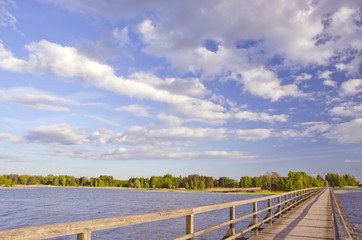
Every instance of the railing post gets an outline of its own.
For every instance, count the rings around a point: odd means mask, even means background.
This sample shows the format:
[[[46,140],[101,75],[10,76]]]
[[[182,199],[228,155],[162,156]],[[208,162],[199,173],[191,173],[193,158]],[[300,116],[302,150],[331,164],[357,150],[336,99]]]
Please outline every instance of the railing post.
[[[253,202],[253,212],[255,213],[257,212],[257,202],[255,202],[257,201]],[[253,223],[255,226],[258,222],[257,214],[254,215],[253,218]],[[258,227],[255,227],[254,230],[254,235],[257,236],[258,234]]]
[[[271,217],[272,215],[272,209],[269,209],[268,212],[268,217]],[[272,207],[271,206],[271,199],[268,199],[268,208]],[[274,219],[270,219],[269,222],[269,226],[273,225],[272,224],[272,220]]]
[[[194,233],[194,214],[190,214],[192,215],[186,215],[186,234]],[[193,238],[188,239],[191,240],[193,240]]]
[[[91,240],[91,231],[84,231],[86,232],[78,233],[77,236],[77,240]]]
[[[235,206],[231,206],[233,207],[230,207],[230,220],[235,220]],[[232,223],[230,224],[231,236],[233,236],[235,235],[235,223]]]
[[[278,199],[278,207],[277,212],[280,213],[281,211],[281,196],[279,196]],[[282,216],[282,214],[279,214],[278,217],[281,218]]]

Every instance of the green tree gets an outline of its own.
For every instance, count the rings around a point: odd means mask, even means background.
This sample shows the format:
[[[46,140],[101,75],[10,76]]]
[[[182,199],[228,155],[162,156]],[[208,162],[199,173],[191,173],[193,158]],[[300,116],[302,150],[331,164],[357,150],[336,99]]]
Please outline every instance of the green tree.
[[[252,187],[252,180],[251,178],[247,176],[243,176],[242,178],[241,176],[240,183],[240,187],[243,188],[247,188]]]
[[[14,185],[12,181],[8,179],[3,176],[0,176],[0,186],[4,185],[6,187],[12,187]]]
[[[59,181],[61,186],[66,186],[67,182],[67,180],[65,176],[63,175],[59,177]]]
[[[134,187],[138,189],[139,188],[141,188],[141,183],[139,179],[136,179],[134,182]]]
[[[199,184],[198,189],[203,190],[205,187],[205,185],[203,181],[200,181]]]
[[[258,177],[253,177],[252,180],[252,187],[261,187],[261,185],[260,178]]]
[[[30,176],[28,180],[27,185],[35,185],[36,184],[36,180],[34,176]]]
[[[29,175],[22,175],[21,174],[20,179],[21,184],[26,185],[30,177]]]

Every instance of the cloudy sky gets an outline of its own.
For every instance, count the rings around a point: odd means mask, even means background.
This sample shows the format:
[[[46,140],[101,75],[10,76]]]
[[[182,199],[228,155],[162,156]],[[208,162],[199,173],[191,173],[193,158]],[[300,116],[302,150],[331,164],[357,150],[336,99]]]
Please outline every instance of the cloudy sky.
[[[284,176],[291,170],[324,175],[329,172],[350,173],[362,182],[362,40],[362,6],[360,1],[320,0],[296,1],[287,0],[261,1],[190,1],[63,0],[0,0],[0,173],[34,174],[45,175],[49,173],[82,176],[112,175],[119,180],[131,177],[171,174],[185,176],[193,173],[216,177],[225,176],[236,179],[244,175],[258,176],[274,170]]]

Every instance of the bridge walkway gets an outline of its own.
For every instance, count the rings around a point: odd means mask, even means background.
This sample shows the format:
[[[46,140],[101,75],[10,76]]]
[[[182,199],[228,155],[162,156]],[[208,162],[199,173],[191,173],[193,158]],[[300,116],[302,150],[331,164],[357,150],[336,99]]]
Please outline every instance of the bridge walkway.
[[[261,240],[278,239],[303,240],[310,239],[322,239],[326,240],[329,239],[334,240],[333,230],[332,213],[330,187],[321,194],[313,197],[309,199],[304,203],[297,207],[270,226],[260,231],[258,236],[254,236],[250,239],[254,240],[263,239]]]

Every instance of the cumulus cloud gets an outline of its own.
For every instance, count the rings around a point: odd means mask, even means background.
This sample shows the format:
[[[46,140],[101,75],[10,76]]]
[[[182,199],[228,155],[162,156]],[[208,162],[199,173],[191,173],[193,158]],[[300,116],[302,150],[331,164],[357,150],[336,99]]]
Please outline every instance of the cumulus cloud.
[[[328,70],[321,72],[319,72],[319,78],[322,79],[329,79],[331,74],[332,74],[332,72]]]
[[[324,85],[329,86],[335,88],[337,87],[337,82],[330,80],[324,80],[323,83]]]
[[[283,97],[289,96],[296,97],[301,97],[305,95],[298,89],[296,84],[281,85],[281,81],[274,72],[267,70],[263,68],[254,68],[254,69],[243,72],[243,82],[245,86],[245,89],[253,94],[267,99],[271,99],[271,101],[276,101]]]
[[[309,80],[312,78],[312,75],[307,73],[303,73],[299,75],[298,75],[295,80],[296,82],[300,82],[304,81]]]
[[[210,91],[206,89],[206,87],[201,83],[199,79],[195,78],[172,78],[166,77],[164,80],[158,77],[151,73],[141,72],[137,72],[130,75],[129,78],[134,79],[138,81],[143,82],[154,87],[158,89],[163,89],[175,94],[180,95],[184,95],[194,97],[203,97],[210,93]]]
[[[340,89],[341,95],[346,96],[351,96],[356,95],[361,92],[362,92],[362,79],[351,79],[342,83]]]
[[[335,125],[328,133],[324,134],[325,137],[329,139],[336,140],[338,143],[342,144],[346,144],[359,143],[362,139],[362,118],[357,118],[351,121]]]
[[[179,3],[151,0],[141,4],[124,1],[99,1],[90,3],[84,0],[70,1],[58,1],[42,0],[57,5],[69,10],[109,18],[127,18],[135,16],[139,19],[145,19],[150,12],[158,17],[153,18],[154,24],[148,18],[141,23],[139,29],[148,45],[145,49],[148,53],[167,59],[174,65],[189,70],[193,68],[198,69],[203,68],[206,58],[202,59],[202,54],[206,55],[222,57],[219,52],[226,52],[235,48],[238,42],[250,42],[254,44],[239,46],[240,55],[235,62],[240,63],[240,59],[246,62],[260,63],[265,58],[276,54],[283,55],[290,61],[305,64],[311,63],[326,64],[330,58],[346,49],[359,49],[361,45],[358,25],[360,4],[358,0],[350,1],[316,1],[278,0],[271,4],[267,1],[229,1],[225,2],[199,1],[186,0]],[[202,48],[204,42],[210,38],[219,45],[215,52]],[[228,68],[227,64],[220,65],[212,64],[217,58],[212,57],[210,72],[215,66],[217,71]],[[199,54],[198,58],[189,58],[195,54]],[[221,28],[216,28],[212,26],[226,26]],[[278,12],[274,7],[278,5]],[[226,62],[220,59],[219,63]],[[257,21],[254,16],[258,16]]]
[[[13,57],[11,53],[0,44],[0,67],[6,70],[24,72],[28,71],[33,72],[52,72],[61,77],[68,78],[75,78],[86,84],[90,84],[100,88],[108,90],[120,95],[124,95],[141,99],[147,99],[172,104],[172,110],[184,116],[198,118],[205,122],[215,123],[224,123],[225,119],[224,114],[225,108],[212,102],[191,96],[196,95],[205,94],[205,89],[199,81],[187,79],[178,83],[171,79],[161,84],[155,80],[157,87],[153,82],[157,77],[150,74],[132,74],[128,79],[121,76],[116,76],[112,67],[92,60],[78,53],[76,49],[71,47],[65,47],[43,40],[39,42],[34,42],[25,47],[30,51],[29,61],[21,60]],[[193,83],[187,88],[188,83]],[[174,94],[177,90],[180,94]],[[212,116],[216,116],[214,122]],[[182,89],[177,87],[182,85]],[[189,88],[197,86],[194,89]],[[217,116],[221,116],[219,120]]]
[[[293,129],[289,129],[283,130],[279,133],[275,133],[272,135],[276,136],[279,136],[287,138],[310,138],[318,136],[323,133],[327,132],[331,129],[331,125],[329,123],[322,121],[316,121],[312,122],[304,122],[297,126],[295,127],[302,128],[301,130]]]
[[[288,116],[284,114],[276,115],[271,115],[264,112],[259,112],[261,113],[256,112],[244,111],[239,111],[235,113],[233,117],[234,118],[238,120],[246,120],[251,121],[272,122],[270,123],[277,122],[287,122],[288,118]]]
[[[87,143],[87,141],[85,133],[78,129],[72,127],[67,124],[56,124],[58,125],[42,126],[28,130],[28,134],[24,138],[29,142],[41,143],[46,144],[53,143],[65,145],[78,145],[82,144]]]
[[[362,103],[359,104],[354,102],[345,102],[340,105],[333,108],[329,111],[331,115],[335,116],[352,117],[359,118],[357,117],[362,117]]]

